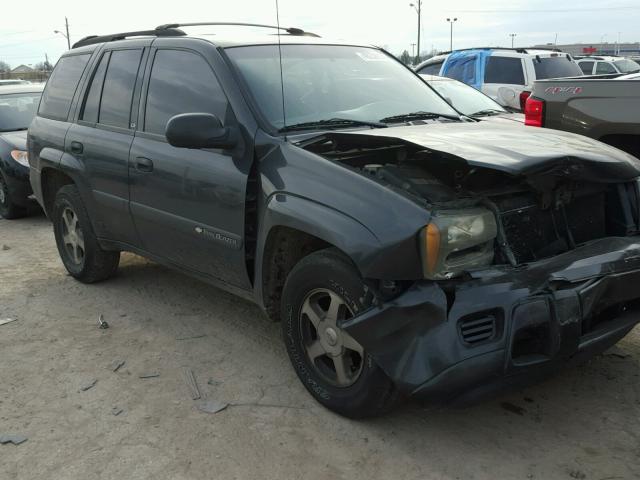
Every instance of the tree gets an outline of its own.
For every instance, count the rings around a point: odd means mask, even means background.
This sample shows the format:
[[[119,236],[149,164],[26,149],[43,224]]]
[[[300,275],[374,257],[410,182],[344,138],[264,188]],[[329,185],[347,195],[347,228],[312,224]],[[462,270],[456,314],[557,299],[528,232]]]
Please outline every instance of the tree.
[[[402,53],[400,57],[400,61],[402,62],[406,65],[410,65],[411,63],[411,58],[407,50],[405,49]]]
[[[47,61],[43,62],[35,63],[34,68],[35,70],[40,71],[49,72],[53,70],[53,66]]]
[[[5,62],[0,60],[0,73],[7,73],[11,71],[11,68],[9,64]]]

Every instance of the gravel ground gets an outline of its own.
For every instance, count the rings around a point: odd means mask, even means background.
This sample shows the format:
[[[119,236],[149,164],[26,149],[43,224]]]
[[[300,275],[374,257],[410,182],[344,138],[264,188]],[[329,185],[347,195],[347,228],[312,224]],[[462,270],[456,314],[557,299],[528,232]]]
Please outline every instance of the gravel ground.
[[[279,335],[279,325],[268,322],[256,306],[133,255],[124,254],[118,277],[101,284],[84,286],[66,275],[55,248],[51,227],[45,218],[37,215],[20,221],[0,220],[0,318],[10,317],[18,320],[0,326],[0,434],[22,434],[29,439],[20,445],[0,444],[0,479],[286,479],[290,478],[399,479],[640,479],[640,331],[638,327],[613,350],[578,368],[566,370],[545,383],[465,409],[433,409],[409,402],[385,418],[356,422],[339,417],[322,408],[306,393],[290,366]],[[185,368],[195,375],[203,399],[194,401],[184,379]],[[204,399],[230,405],[218,414],[204,413],[197,408]],[[109,329],[97,328],[100,313],[109,324]],[[114,373],[114,362],[124,364]]]

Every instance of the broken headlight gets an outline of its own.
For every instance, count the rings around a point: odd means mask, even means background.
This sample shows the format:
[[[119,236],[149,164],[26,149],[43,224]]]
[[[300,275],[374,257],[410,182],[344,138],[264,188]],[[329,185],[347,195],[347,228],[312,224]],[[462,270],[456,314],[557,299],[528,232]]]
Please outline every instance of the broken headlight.
[[[481,207],[462,210],[446,210],[434,212],[431,222],[421,231],[421,245],[425,278],[436,280],[451,278],[467,269],[489,265],[493,261],[494,251],[493,243],[497,233],[497,227],[495,217],[491,211]]]

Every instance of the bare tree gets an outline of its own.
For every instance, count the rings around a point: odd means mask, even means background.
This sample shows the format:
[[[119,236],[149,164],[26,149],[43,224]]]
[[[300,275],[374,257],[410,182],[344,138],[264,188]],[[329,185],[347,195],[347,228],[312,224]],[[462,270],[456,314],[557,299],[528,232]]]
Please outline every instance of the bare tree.
[[[0,61],[0,73],[7,73],[11,71],[11,68],[9,64],[1,60]]]
[[[411,63],[411,58],[407,50],[404,50],[401,55],[400,57],[400,61],[404,63],[406,65],[410,65]]]
[[[53,67],[48,61],[44,61],[46,62],[41,62],[37,63],[34,65],[34,69],[38,71],[48,72],[52,71]]]

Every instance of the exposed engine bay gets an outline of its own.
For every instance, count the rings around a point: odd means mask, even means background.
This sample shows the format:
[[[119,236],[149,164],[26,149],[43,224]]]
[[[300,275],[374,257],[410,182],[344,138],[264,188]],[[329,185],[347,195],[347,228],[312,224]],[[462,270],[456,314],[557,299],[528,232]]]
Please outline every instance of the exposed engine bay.
[[[559,158],[555,164],[525,175],[514,175],[497,169],[471,165],[459,157],[440,151],[434,151],[406,141],[384,137],[365,143],[356,137],[334,137],[327,135],[299,146],[355,170],[410,198],[430,211],[434,220],[422,234],[427,278],[449,278],[465,270],[493,264],[508,264],[516,266],[554,256],[596,239],[633,235],[640,231],[640,194],[638,181],[615,182],[608,178],[597,179]],[[435,248],[437,255],[429,255]]]

